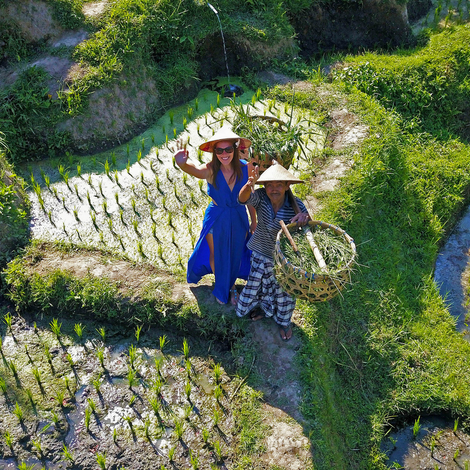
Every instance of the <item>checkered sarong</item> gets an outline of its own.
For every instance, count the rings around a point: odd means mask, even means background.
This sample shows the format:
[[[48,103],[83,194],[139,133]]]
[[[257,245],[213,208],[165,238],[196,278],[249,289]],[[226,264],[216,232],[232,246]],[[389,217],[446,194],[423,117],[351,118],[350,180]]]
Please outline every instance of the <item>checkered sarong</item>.
[[[274,275],[274,265],[272,260],[256,252],[252,252],[251,259],[251,270],[247,282],[240,295],[236,312],[239,317],[244,316],[257,307],[261,308],[267,317],[273,317],[276,323],[284,327],[289,326],[296,301],[280,287]]]

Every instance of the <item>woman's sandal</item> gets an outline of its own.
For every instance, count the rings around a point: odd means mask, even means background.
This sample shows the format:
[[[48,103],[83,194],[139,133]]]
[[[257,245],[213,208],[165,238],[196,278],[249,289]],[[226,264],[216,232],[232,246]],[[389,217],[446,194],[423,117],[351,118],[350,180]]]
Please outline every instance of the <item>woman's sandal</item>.
[[[230,289],[230,297],[231,303],[233,306],[237,306],[238,302],[238,292],[236,288],[232,289]]]

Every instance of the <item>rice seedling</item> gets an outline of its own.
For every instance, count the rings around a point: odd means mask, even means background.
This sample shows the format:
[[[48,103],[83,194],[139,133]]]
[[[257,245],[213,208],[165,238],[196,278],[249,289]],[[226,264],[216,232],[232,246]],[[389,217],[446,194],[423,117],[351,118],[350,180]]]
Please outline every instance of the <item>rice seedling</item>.
[[[170,210],[166,207],[166,196],[163,196],[161,200],[162,206],[165,210],[166,211]]]
[[[132,369],[135,369],[135,363],[137,359],[137,349],[132,343],[129,347],[128,353],[129,359],[129,363]]]
[[[169,139],[168,134],[165,134],[165,146],[168,148]]]
[[[57,428],[60,427],[60,418],[58,414],[53,410],[51,412],[51,418],[52,422]]]
[[[11,361],[7,361],[9,369],[11,370],[12,374],[15,378],[18,378],[18,374],[16,366],[12,359]]]
[[[223,394],[223,390],[220,385],[217,385],[214,390],[214,396],[217,402],[220,404],[220,399],[222,398]]]
[[[133,229],[137,236],[140,238],[142,237],[142,235],[138,229],[138,227],[139,223],[137,219],[134,219],[132,222]]]
[[[54,398],[55,398],[59,406],[60,407],[64,406],[65,396],[65,391],[63,390],[57,390]]]
[[[101,384],[102,386],[101,376],[98,377],[92,381],[92,384],[96,391],[98,395],[101,393]]]
[[[158,375],[163,379],[163,374],[162,376],[161,368],[163,364],[163,360],[164,360],[163,356],[156,356],[154,360],[156,369]]]
[[[459,418],[458,418],[454,420],[453,431],[454,434],[456,434],[458,427],[459,422]]]
[[[78,215],[78,211],[75,207],[73,210],[73,214],[75,219],[78,223],[82,223],[81,222]],[[64,207],[65,209],[65,204]],[[64,201],[65,203],[65,200]]]
[[[148,189],[149,188],[145,188],[145,198],[148,204],[151,205],[152,203],[152,201],[150,199],[150,193]]]
[[[104,327],[101,327],[95,330],[98,332],[103,343],[105,343],[106,339],[106,332]]]
[[[90,217],[92,221],[93,226],[96,232],[100,233],[100,229],[97,223],[96,216],[96,212],[92,211],[90,211]]]
[[[56,227],[56,225],[52,217],[52,212],[50,209],[47,213],[48,218],[50,223],[55,227]]]
[[[58,188],[54,187],[52,188],[52,192],[54,196],[57,200],[58,201],[60,201],[57,189]]]
[[[111,217],[111,215],[108,210],[107,200],[103,200],[102,205],[103,210],[105,214],[107,217]]]
[[[196,199],[193,191],[190,192],[190,197],[192,204],[196,206],[197,207],[199,207],[199,205]]]
[[[97,453],[96,456],[96,461],[101,470],[106,470],[106,453],[100,454],[102,453]]]
[[[137,325],[135,331],[135,335],[137,342],[138,343],[140,339],[140,336],[143,325]]]
[[[161,403],[159,399],[157,398],[150,398],[149,401],[149,403],[156,417],[158,418],[161,415],[159,415],[161,407]]]
[[[176,421],[175,424],[174,430],[173,430],[176,440],[180,441],[181,440],[184,433],[184,422],[182,421]]]
[[[203,428],[201,432],[202,437],[203,439],[203,441],[207,446],[209,438],[210,434],[208,429],[204,428]]]
[[[33,375],[37,382],[40,387],[42,386],[42,382],[40,370],[36,367],[33,367],[32,371]]]
[[[124,212],[122,208],[121,207],[119,214],[121,223],[125,226],[127,226],[127,224],[124,218]]]
[[[204,185],[203,180],[198,180],[198,184],[200,192],[204,194],[206,194],[206,192],[204,190],[203,183]]]
[[[144,423],[144,431],[146,439],[150,442],[151,442],[150,429],[150,425],[151,423],[149,418],[147,416],[147,418]]]
[[[174,461],[174,457],[176,452],[176,446],[174,446],[170,448],[168,454],[169,461],[172,462]]]
[[[24,413],[17,401],[13,410],[12,413],[17,417],[18,421],[22,424],[24,419]]]
[[[9,431],[6,431],[4,435],[5,442],[8,448],[9,447],[12,451],[13,449],[13,437],[10,433]]]
[[[195,454],[190,450],[189,449],[190,462],[193,469],[194,470],[198,470],[199,466],[199,457],[198,453],[196,454]]]
[[[105,173],[112,182],[112,178],[110,172],[110,166],[108,160],[106,160],[104,164]]]
[[[133,386],[137,385],[138,381],[137,380],[137,374],[135,370],[131,368],[129,368],[127,375],[127,379],[129,388],[131,391]]]
[[[63,174],[63,179],[67,187],[70,191],[71,193],[72,191],[71,187],[70,189],[69,173],[67,172]]]
[[[434,451],[436,445],[436,441],[435,436],[432,436],[430,441],[430,445],[431,457],[433,457]]]
[[[92,411],[88,406],[85,410],[85,415],[84,422],[87,433],[89,430],[90,424]]]
[[[162,194],[163,194],[163,190],[162,192],[160,185],[160,181],[158,175],[157,175],[155,179],[156,189]]]
[[[7,312],[4,316],[3,320],[7,327],[7,331],[9,330],[12,335],[13,333],[12,326],[13,322],[13,318],[10,312]]]
[[[167,340],[167,336],[165,335],[159,337],[159,344],[161,353],[164,354],[164,350],[166,346]]]
[[[459,450],[458,447],[454,453],[453,460],[456,461],[457,461],[458,456],[459,458],[460,452]]]
[[[118,240],[120,244],[122,250],[125,251],[126,251],[126,249],[121,237],[118,234]]]
[[[4,395],[7,393],[7,385],[3,377],[0,377],[0,389]]]
[[[168,114],[170,120],[170,124],[173,125],[174,121],[174,111],[170,110]]]
[[[72,369],[75,365],[75,363],[71,355],[69,354],[71,353],[67,353],[66,355],[66,359]]]
[[[175,230],[176,229],[173,222],[173,216],[172,212],[168,212],[167,215],[167,225]]]
[[[187,338],[184,338],[183,343],[183,347],[182,351],[185,359],[187,361],[189,358],[189,354],[190,348],[186,339]]]
[[[177,136],[177,131],[176,127],[174,128],[173,129],[173,134],[175,140]]]
[[[110,217],[108,220],[107,218],[108,228],[109,230],[113,236],[114,237],[116,237],[116,234],[114,230],[113,223],[113,221]]]
[[[81,341],[83,336],[84,331],[86,327],[86,325],[82,325],[81,323],[78,323],[74,325],[74,330],[79,340]]]
[[[106,197],[103,192],[102,181],[100,180],[98,185],[99,187],[99,191],[102,197],[105,198],[106,198]]]
[[[159,245],[157,249],[157,254],[161,261],[166,264],[166,260],[165,260],[163,252],[163,248],[162,245]]]
[[[420,417],[418,417],[415,421],[413,427],[413,439],[416,439],[421,428],[420,421]]]
[[[119,181],[119,174],[117,170],[115,170],[114,173],[114,180],[118,187],[122,189],[122,186]]]
[[[74,187],[75,193],[80,202],[82,202],[82,199],[79,193],[78,186],[78,184],[74,184]]]
[[[159,396],[161,395],[163,384],[161,378],[156,378],[153,384],[153,389],[156,395]]]
[[[63,447],[62,452],[63,460],[68,461],[72,463],[74,462],[74,458],[72,454],[69,450],[65,443],[63,443]]]
[[[116,446],[117,444],[117,436],[118,438],[117,428],[114,428],[113,431],[113,441]]]
[[[144,259],[148,258],[144,251],[143,246],[143,245],[142,241],[138,240],[137,241],[137,251],[140,256]]]
[[[62,323],[58,323],[58,319],[54,318],[53,319],[49,324],[52,332],[56,335],[57,339],[59,339],[61,335],[61,329]]]
[[[216,384],[219,384],[222,374],[222,368],[220,363],[216,364],[215,364],[213,369],[214,379]]]
[[[136,398],[136,396],[137,395],[133,394],[130,399],[129,402],[129,407],[132,407],[135,402]]]
[[[167,179],[170,183],[173,183],[173,179],[170,176],[170,171],[167,167],[166,171],[166,175]]]
[[[104,362],[104,349],[102,348],[98,348],[96,351],[96,355],[102,368],[105,369]]]
[[[39,457],[41,457],[43,456],[43,452],[42,445],[40,440],[31,439],[31,443],[32,445]]]
[[[155,153],[156,157],[160,164],[161,162],[162,164],[162,160],[160,159],[159,152],[158,148],[157,148]]]
[[[50,179],[48,175],[44,175],[44,181],[46,186],[49,191],[51,191],[50,183]]]
[[[95,413],[96,411],[96,405],[93,399],[91,398],[87,398],[87,400],[88,406],[92,413]]]
[[[190,401],[191,389],[191,382],[189,380],[185,383],[185,387],[184,388],[187,400]]]
[[[216,98],[217,108],[221,106],[220,105],[221,95],[218,93]]]
[[[87,191],[86,198],[89,206],[94,212],[95,210],[95,209],[92,203],[91,198],[89,191]]]
[[[78,229],[75,228],[75,231],[77,235],[77,239],[78,238],[80,242],[83,242],[82,238]]]
[[[218,410],[216,409],[214,409],[213,412],[213,427],[218,427],[218,426],[220,419],[220,414]]]
[[[217,458],[217,461],[221,461],[222,459],[222,450],[220,444],[220,443],[218,440],[213,443],[213,445],[214,451]]]

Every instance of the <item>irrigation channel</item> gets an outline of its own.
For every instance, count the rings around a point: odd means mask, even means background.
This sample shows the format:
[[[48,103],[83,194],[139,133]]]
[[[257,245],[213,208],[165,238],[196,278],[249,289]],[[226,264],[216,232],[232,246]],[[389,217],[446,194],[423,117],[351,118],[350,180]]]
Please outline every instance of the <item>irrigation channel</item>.
[[[237,433],[232,407],[237,400],[250,401],[241,378],[226,373],[224,365],[233,361],[229,345],[188,337],[189,355],[180,333],[155,329],[139,334],[111,324],[95,324],[91,321],[65,318],[20,317],[6,315],[7,330],[1,345],[4,393],[0,397],[0,411],[6,438],[0,468],[62,469],[123,468],[136,470],[148,468],[229,468],[234,456],[233,440]],[[200,229],[208,200],[205,183],[183,173],[173,161],[174,140],[181,139],[188,144],[191,161],[203,163],[210,156],[198,151],[198,146],[224,125],[230,125],[234,111],[229,99],[205,88],[193,101],[168,111],[155,125],[125,145],[88,157],[68,155],[64,158],[33,163],[20,171],[31,181],[30,197],[32,205],[31,231],[33,239],[85,245],[93,249],[104,248],[136,262],[144,261],[181,279]],[[302,113],[285,103],[262,100],[259,94],[238,83],[246,91],[235,100],[250,108],[250,114],[272,116],[285,121],[291,118],[306,127],[303,139],[305,154],[298,153],[290,169],[298,173],[311,166],[325,139],[313,115]],[[271,448],[290,451],[286,465],[299,470],[309,465],[308,439],[303,436],[300,424],[295,437],[285,413],[279,419]],[[280,462],[279,457],[270,456],[272,464]],[[158,342],[167,339],[165,348]]]

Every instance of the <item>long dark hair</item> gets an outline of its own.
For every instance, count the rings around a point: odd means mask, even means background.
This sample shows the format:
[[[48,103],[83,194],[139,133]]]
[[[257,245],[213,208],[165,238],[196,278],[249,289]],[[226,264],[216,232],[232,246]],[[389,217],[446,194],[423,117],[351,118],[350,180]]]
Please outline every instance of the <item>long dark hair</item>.
[[[235,178],[235,182],[243,177],[242,168],[239,157],[239,152],[238,148],[235,144],[235,142],[232,142],[234,149],[234,154],[232,160],[230,164],[234,172],[229,182],[230,184]],[[209,183],[217,189],[216,180],[217,175],[221,167],[221,163],[216,154],[215,151],[216,144],[214,144],[214,148],[212,154],[212,159],[209,165],[210,171]]]

